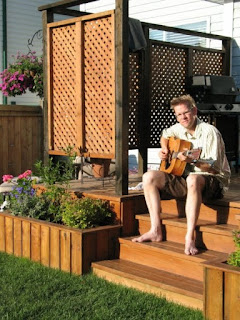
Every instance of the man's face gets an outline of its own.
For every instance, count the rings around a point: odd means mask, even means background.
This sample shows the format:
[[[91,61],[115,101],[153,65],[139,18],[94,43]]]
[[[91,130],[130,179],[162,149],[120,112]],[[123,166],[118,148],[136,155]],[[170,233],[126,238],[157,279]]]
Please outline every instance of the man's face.
[[[188,108],[187,105],[183,104],[180,104],[174,107],[174,109],[175,115],[178,122],[185,128],[191,130],[191,129],[195,129],[195,123],[197,111],[196,107],[194,107],[191,109]]]

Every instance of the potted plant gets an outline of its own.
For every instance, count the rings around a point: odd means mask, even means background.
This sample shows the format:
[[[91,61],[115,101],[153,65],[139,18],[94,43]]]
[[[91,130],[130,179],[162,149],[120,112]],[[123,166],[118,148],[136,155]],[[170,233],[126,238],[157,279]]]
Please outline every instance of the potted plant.
[[[9,64],[8,68],[4,70],[0,74],[1,83],[0,84],[0,89],[5,96],[14,97],[17,95],[21,95],[29,91],[37,94],[41,99],[43,96],[43,61],[42,57],[37,57],[34,51],[30,54],[25,55],[18,52],[16,56],[14,56],[14,62]]]
[[[47,266],[78,274],[87,273],[90,269],[92,261],[114,258],[117,244],[117,239],[120,232],[120,224],[114,224],[115,220],[115,215],[108,202],[97,199],[79,198],[74,194],[70,192],[68,186],[68,180],[71,176],[72,172],[71,164],[65,167],[64,172],[59,170],[59,164],[55,165],[51,158],[47,166],[39,162],[36,165],[37,169],[42,173],[41,177],[44,185],[34,185],[34,179],[32,179],[32,172],[28,170],[16,179],[16,183],[10,194],[9,206],[9,210],[0,214],[0,250],[19,256],[26,257],[39,262]],[[8,181],[12,180],[12,176],[8,176]]]

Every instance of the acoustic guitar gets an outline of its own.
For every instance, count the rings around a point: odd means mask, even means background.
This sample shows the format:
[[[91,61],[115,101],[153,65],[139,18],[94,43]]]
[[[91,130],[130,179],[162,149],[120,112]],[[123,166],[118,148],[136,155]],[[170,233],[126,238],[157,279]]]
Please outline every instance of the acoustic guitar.
[[[160,166],[159,170],[164,172],[173,174],[178,176],[182,175],[185,169],[187,162],[179,160],[177,157],[179,153],[179,152],[183,152],[184,155],[189,157],[193,159],[194,160],[198,160],[200,156],[201,152],[201,148],[195,149],[190,149],[191,147],[191,142],[173,137],[169,138],[168,146],[169,150],[168,159],[166,160],[162,160]]]

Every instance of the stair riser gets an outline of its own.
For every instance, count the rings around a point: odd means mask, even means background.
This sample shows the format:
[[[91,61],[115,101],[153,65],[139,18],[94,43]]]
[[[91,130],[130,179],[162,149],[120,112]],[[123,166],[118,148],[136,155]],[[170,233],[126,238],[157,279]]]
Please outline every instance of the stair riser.
[[[185,259],[183,254],[183,258],[169,255],[167,251],[149,250],[149,248],[146,249],[141,247],[141,246],[137,244],[133,246],[121,243],[120,248],[120,259],[122,259],[133,262],[141,264],[158,269],[188,277],[189,278],[201,281],[203,281],[203,266],[195,261],[189,259]]]
[[[218,223],[218,224],[222,223],[223,224],[232,224],[237,226],[239,224],[238,223],[236,219],[236,214],[239,214],[239,208],[230,207],[215,205],[208,205],[202,204],[200,210],[199,220],[200,219],[205,220]],[[162,206],[162,212],[169,213],[181,217],[185,217],[185,203],[182,201],[168,200],[164,200],[161,202]]]
[[[220,252],[229,253],[234,252],[235,248],[232,236],[213,234],[206,231],[196,231],[196,244],[198,248],[212,250]],[[184,244],[185,240],[186,229],[181,227],[170,225],[164,225],[163,230],[164,228],[164,240],[166,240]],[[142,234],[150,230],[150,221],[144,221],[139,221],[139,233]]]
[[[100,277],[113,283],[119,284],[145,292],[157,295],[157,296],[164,297],[168,300],[183,305],[187,307],[203,310],[203,301],[199,299],[179,294],[172,291],[166,290],[149,285],[135,280],[120,276],[108,271],[101,270],[95,267],[93,267],[93,273]]]

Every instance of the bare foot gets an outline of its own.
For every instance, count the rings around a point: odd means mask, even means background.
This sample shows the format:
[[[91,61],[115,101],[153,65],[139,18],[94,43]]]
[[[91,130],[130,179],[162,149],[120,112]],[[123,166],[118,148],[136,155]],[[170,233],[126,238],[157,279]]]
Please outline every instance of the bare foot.
[[[198,252],[198,250],[195,245],[195,240],[191,239],[189,240],[186,236],[185,243],[185,251],[184,251],[186,255],[196,255]]]
[[[154,232],[150,231],[146,233],[145,233],[139,237],[135,238],[132,239],[133,242],[145,242],[150,241],[154,242],[152,241],[158,242],[162,241],[162,234],[158,232]]]

